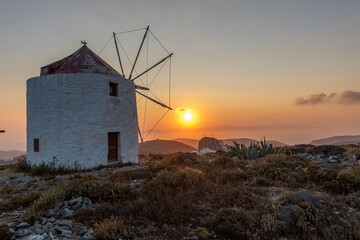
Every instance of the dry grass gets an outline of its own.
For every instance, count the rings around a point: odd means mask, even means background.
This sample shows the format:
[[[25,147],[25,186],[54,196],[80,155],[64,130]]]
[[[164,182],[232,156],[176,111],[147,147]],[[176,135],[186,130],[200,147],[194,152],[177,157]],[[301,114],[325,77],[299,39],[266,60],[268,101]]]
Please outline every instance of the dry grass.
[[[79,196],[88,197],[95,203],[102,204],[91,211],[83,209],[76,215],[76,220],[95,227],[95,239],[129,239],[156,236],[160,239],[179,239],[196,235],[201,239],[212,239],[215,234],[218,239],[278,239],[282,237],[290,239],[360,239],[359,225],[360,197],[360,172],[356,169],[326,169],[313,162],[292,155],[278,154],[267,155],[262,161],[236,161],[223,155],[212,156],[215,160],[210,163],[202,162],[200,158],[191,154],[179,154],[159,155],[148,157],[143,167],[118,172],[102,178],[75,178],[65,186],[58,186],[42,194],[32,205],[32,211],[40,216],[45,210],[53,207],[56,202]],[[141,187],[134,189],[128,182],[141,181]],[[350,206],[356,211],[349,211]],[[274,199],[269,196],[278,196]]]

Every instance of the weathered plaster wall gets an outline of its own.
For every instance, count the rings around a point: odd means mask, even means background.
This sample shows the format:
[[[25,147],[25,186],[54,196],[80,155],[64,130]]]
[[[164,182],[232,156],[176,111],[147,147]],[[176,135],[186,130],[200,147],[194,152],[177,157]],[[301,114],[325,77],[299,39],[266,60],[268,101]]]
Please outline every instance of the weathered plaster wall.
[[[120,132],[120,145],[122,162],[137,162],[138,144],[136,99],[135,97],[134,84],[125,78],[89,73],[59,74],[48,75],[32,78],[27,81],[27,159],[32,164],[49,163],[56,157],[57,163],[73,168],[77,162],[82,168],[88,168],[107,163],[108,145],[108,132]],[[118,83],[119,97],[109,96],[109,81]],[[40,138],[40,152],[34,152],[33,144],[33,138]]]

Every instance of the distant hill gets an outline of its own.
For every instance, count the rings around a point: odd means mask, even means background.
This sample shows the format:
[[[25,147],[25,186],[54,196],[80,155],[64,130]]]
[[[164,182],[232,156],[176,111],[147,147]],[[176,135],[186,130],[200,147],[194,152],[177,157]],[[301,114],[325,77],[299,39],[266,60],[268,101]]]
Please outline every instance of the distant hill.
[[[196,149],[198,148],[199,140],[195,139],[182,138],[179,138],[175,139],[172,140],[183,143],[192,147]]]
[[[196,151],[196,149],[190,146],[183,143],[171,140],[154,140],[152,141],[148,141],[139,144],[139,154],[160,153],[164,154],[180,152],[187,152]]]
[[[335,136],[327,138],[314,140],[309,144],[312,144],[317,146],[320,145],[334,145],[351,144],[355,144],[360,143],[360,135],[356,135],[350,136],[351,135],[347,135],[343,136]]]
[[[0,151],[0,160],[4,160],[14,158],[12,157],[16,157],[22,155],[26,153],[26,151],[10,150],[8,151]]]
[[[244,145],[248,146],[252,143],[250,142],[258,142],[257,140],[246,138],[238,138],[236,139],[223,139],[224,144],[226,144],[231,146],[233,145],[233,141],[235,141],[240,144],[246,144]],[[286,146],[289,145],[275,140],[267,140],[266,139],[267,143],[271,144],[276,147]]]

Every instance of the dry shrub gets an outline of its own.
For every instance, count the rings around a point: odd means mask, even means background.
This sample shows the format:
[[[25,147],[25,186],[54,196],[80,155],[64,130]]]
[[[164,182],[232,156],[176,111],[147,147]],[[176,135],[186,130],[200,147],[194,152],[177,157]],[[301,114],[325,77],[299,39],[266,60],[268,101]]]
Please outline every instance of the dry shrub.
[[[244,181],[245,180],[249,179],[249,174],[245,171],[239,168],[235,168],[237,169],[222,169],[218,171],[214,172],[213,173],[211,178],[213,182],[214,181],[215,181],[220,184],[226,184],[230,183],[234,184],[238,184]]]
[[[248,235],[250,231],[251,221],[246,212],[238,208],[223,208],[210,220],[209,224],[210,228],[214,230],[218,235],[223,237],[227,237],[231,239],[248,239]]]
[[[186,165],[195,164],[199,162],[199,156],[195,153],[183,153],[179,152],[179,153],[172,154],[167,156],[163,161],[163,164],[170,165]]]
[[[31,193],[31,194],[23,196],[14,197],[9,200],[6,202],[4,201],[0,202],[0,211],[2,212],[15,210],[19,208],[20,207],[25,208],[29,207],[32,203],[38,199],[40,195],[40,193]]]
[[[79,181],[75,181],[70,183],[67,189],[67,194],[68,198],[81,196],[90,198],[92,201],[99,202],[115,202],[119,201],[119,202],[128,200],[133,199],[137,196],[133,189],[129,184],[115,183],[108,181],[93,181],[85,182]]]
[[[42,193],[38,200],[34,201],[31,206],[31,209],[32,213],[38,216],[41,216],[44,212],[45,211],[51,208],[58,202],[65,200],[67,197],[67,188],[63,187],[64,186],[60,186]]]
[[[78,181],[72,181],[67,187],[59,186],[46,192],[41,195],[39,199],[32,204],[32,213],[40,215],[45,211],[51,208],[58,202],[70,199],[73,197],[79,197],[77,196],[87,197],[96,202],[119,202],[136,199],[136,193],[130,185],[126,184],[119,183],[115,183],[108,181],[87,181],[87,182],[76,180]]]
[[[227,169],[225,168],[233,168],[235,165],[235,160],[231,159],[233,158],[224,157],[220,157],[216,159],[211,163],[210,164],[211,167]]]
[[[95,229],[94,234],[94,239],[97,240],[120,240],[118,239],[126,240],[130,240],[135,239],[135,233],[134,229],[130,229],[124,222],[121,218],[117,218],[113,221],[109,220],[106,220],[103,222],[98,223],[94,224]]]
[[[259,232],[266,239],[280,238],[311,239],[359,239],[360,233],[355,226],[359,226],[359,219],[350,219],[346,217],[346,221],[342,218],[332,212],[333,207],[331,199],[326,199],[324,195],[317,194],[313,194],[305,190],[302,190],[285,195],[278,201],[271,204],[266,213],[261,220],[261,224],[265,228]]]
[[[193,215],[195,210],[194,206],[196,202],[204,193],[204,189],[203,185],[204,179],[203,173],[198,170],[187,168],[174,168],[170,169],[166,169],[159,172],[156,177],[143,186],[142,197],[138,202],[140,209],[137,210],[146,218],[161,223],[181,223],[189,220],[189,217]]]
[[[160,154],[150,153],[148,155],[149,160],[152,161],[161,160],[163,159],[165,155],[163,154],[158,153]]]
[[[142,179],[149,180],[153,178],[153,172],[147,169],[143,168],[135,168],[137,169],[132,169],[130,170],[113,173],[108,177],[109,181],[114,182],[126,182],[132,180],[138,180]]]
[[[208,191],[206,195],[204,196],[203,200],[211,204],[217,208],[224,208],[236,206],[241,206],[245,209],[252,209],[262,204],[263,198],[267,195],[265,191],[259,188],[250,187],[247,185],[242,184],[234,185],[230,184],[224,185],[216,184],[208,187],[212,191]]]
[[[14,234],[11,232],[8,225],[0,225],[0,239],[5,240],[11,240]]]
[[[264,157],[263,161],[267,162],[268,163],[278,163],[285,162],[287,160],[287,156],[285,154],[281,154],[282,153],[278,154],[269,154]]]
[[[330,191],[334,193],[348,193],[355,192],[359,189],[360,185],[360,169],[345,169],[338,172],[337,177],[325,182],[325,188]]]

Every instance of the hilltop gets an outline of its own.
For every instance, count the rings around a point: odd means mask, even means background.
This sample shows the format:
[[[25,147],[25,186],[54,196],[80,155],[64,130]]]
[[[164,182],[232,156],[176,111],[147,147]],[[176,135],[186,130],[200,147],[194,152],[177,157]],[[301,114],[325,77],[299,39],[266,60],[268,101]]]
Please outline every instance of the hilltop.
[[[159,154],[157,153],[165,154],[179,152],[187,152],[196,151],[196,149],[183,143],[175,141],[169,140],[151,140],[153,141],[148,141],[139,144],[139,154],[147,154],[152,153]]]
[[[345,135],[343,136],[335,136],[327,138],[319,139],[311,141],[310,144],[318,146],[319,145],[337,145],[352,144],[356,144],[360,143],[360,135]]]
[[[21,155],[26,154],[26,151],[13,150],[5,151],[1,151],[0,149],[0,160],[4,160],[13,158],[14,157],[20,156]]]

